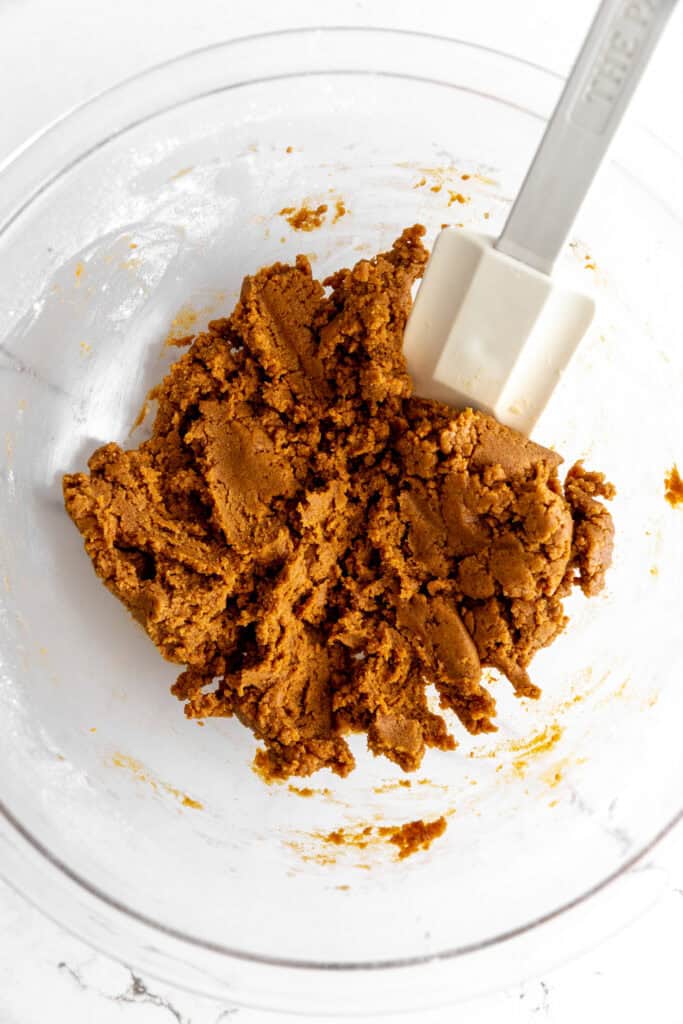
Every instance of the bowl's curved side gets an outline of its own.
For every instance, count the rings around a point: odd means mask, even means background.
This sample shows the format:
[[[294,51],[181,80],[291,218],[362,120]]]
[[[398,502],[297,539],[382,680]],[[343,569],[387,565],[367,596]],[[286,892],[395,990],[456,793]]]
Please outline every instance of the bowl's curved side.
[[[335,788],[336,806],[266,792],[247,770],[252,741],[238,730],[203,730],[201,754],[189,756],[178,710],[164,692],[173,675],[87,573],[80,545],[59,504],[59,477],[99,441],[125,437],[142,399],[165,365],[157,353],[179,297],[211,285],[214,303],[227,303],[244,270],[301,249],[301,238],[285,234],[276,213],[296,188],[298,197],[323,187],[353,195],[352,217],[306,241],[324,268],[390,241],[394,231],[418,216],[436,231],[443,217],[500,224],[562,82],[544,69],[455,40],[390,30],[341,28],[299,30],[233,40],[151,69],[71,112],[15,155],[0,171],[0,250],[13,256],[0,287],[0,393],[7,438],[0,516],[17,529],[0,538],[0,577],[7,576],[0,602],[0,693],[8,736],[0,819],[0,872],[51,917],[101,949],[184,986],[250,1005],[315,1013],[406,1010],[466,997],[548,967],[607,933],[653,897],[659,879],[627,871],[681,818],[680,794],[666,784],[658,800],[647,799],[648,779],[629,776],[645,706],[652,738],[641,749],[653,777],[674,771],[680,748],[666,746],[681,699],[671,685],[655,692],[657,678],[674,672],[664,656],[647,660],[643,644],[674,627],[673,610],[657,615],[683,571],[670,516],[659,495],[660,464],[644,465],[653,445],[633,416],[616,420],[604,382],[625,386],[625,400],[635,401],[648,365],[637,329],[622,333],[624,311],[638,326],[649,318],[652,341],[662,354],[649,379],[675,441],[681,373],[671,332],[674,311],[665,308],[672,275],[656,266],[681,240],[666,190],[617,168],[612,177],[613,202],[598,192],[582,223],[596,240],[603,316],[576,366],[583,401],[575,408],[569,379],[543,429],[574,456],[589,456],[626,483],[618,523],[624,544],[614,572],[623,603],[571,611],[591,648],[582,662],[568,636],[558,660],[538,662],[551,690],[565,697],[562,659],[596,677],[581,677],[583,704],[525,709],[500,697],[506,732],[521,736],[550,713],[564,724],[562,817],[538,816],[559,800],[542,788],[553,760],[529,767],[527,776],[493,778],[498,749],[482,753],[463,736],[457,762],[429,762],[433,791],[395,803],[373,791],[385,767],[368,764],[366,780]],[[437,848],[403,873],[380,861],[364,876],[353,863],[339,865],[339,892],[318,868],[303,867],[287,843],[326,816],[432,814],[451,801],[468,831],[448,830],[449,859]],[[207,815],[188,819],[138,772],[132,781],[112,771],[112,754],[134,737],[139,751],[177,786],[207,788]],[[467,205],[446,206],[455,145],[488,154],[502,169],[500,182],[482,173]],[[624,227],[608,218],[643,195],[632,223],[648,223],[651,269],[619,253]],[[233,865],[234,883],[202,907],[201,890],[215,857]],[[392,93],[404,103],[411,134],[388,128],[368,142],[373,118],[390,117]],[[621,738],[610,735],[614,703],[627,671],[636,679]],[[469,116],[460,143],[429,134],[448,109]],[[664,304],[655,316],[631,286],[640,271]],[[602,768],[583,768],[578,753],[606,736]],[[146,830],[169,848],[183,834],[178,861],[163,867]],[[482,870],[475,886],[457,875],[471,843]],[[183,856],[197,867],[197,888],[177,893]],[[285,155],[284,144],[305,131],[310,158]],[[585,275],[586,246],[576,239],[567,269]],[[508,847],[497,851],[487,825],[498,813]],[[643,146],[625,137],[623,156],[643,166]],[[447,932],[459,910],[472,939]],[[525,873],[517,864],[532,834],[533,846]],[[484,119],[500,108],[500,138]],[[112,862],[105,871],[96,859],[109,844]],[[374,928],[384,955],[361,937]],[[544,849],[544,829],[566,847]],[[101,650],[108,645],[116,666],[102,665]],[[38,634],[49,619],[52,632],[47,646]],[[655,558],[662,571],[639,579]],[[296,908],[297,893],[305,893],[310,909]],[[281,891],[283,906],[265,913]],[[264,139],[262,160],[251,139]],[[240,832],[247,804],[253,817]]]

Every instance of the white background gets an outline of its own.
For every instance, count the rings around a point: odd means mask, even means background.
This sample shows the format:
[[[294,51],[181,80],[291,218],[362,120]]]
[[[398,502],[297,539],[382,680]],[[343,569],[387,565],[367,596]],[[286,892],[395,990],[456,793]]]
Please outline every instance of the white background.
[[[463,38],[515,54],[566,74],[597,5],[595,0],[419,0],[357,0],[343,4],[329,0],[241,0],[0,0],[0,162],[46,123],[89,96],[154,63],[218,40],[276,28],[317,24],[370,24],[417,29]],[[419,1015],[420,1024],[527,1024],[540,1021],[573,1024],[577,1021],[617,1020],[621,1023],[683,1024],[683,828],[679,826],[637,869],[661,873],[664,893],[659,902],[624,930],[587,955],[541,978],[450,1010]],[[0,1024],[170,1024],[225,1024],[266,1024],[272,1016],[223,1006],[172,989],[97,954],[50,922],[0,882]],[[683,8],[679,5],[637,96],[632,114],[668,143],[683,152],[683,117],[679,111],[683,92]]]

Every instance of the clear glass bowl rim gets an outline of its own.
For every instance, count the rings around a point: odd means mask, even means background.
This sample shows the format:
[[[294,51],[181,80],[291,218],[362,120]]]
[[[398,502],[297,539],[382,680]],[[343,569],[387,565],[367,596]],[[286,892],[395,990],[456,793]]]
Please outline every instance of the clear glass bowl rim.
[[[113,139],[149,119],[223,89],[204,91],[185,96],[170,104],[160,105],[146,114],[105,133],[93,144],[66,161],[57,172],[47,173],[46,151],[63,130],[114,102],[124,90],[130,90],[161,73],[219,51],[280,38],[325,35],[350,38],[353,33],[378,37],[441,43],[525,67],[547,78],[558,90],[564,77],[547,67],[500,50],[455,37],[406,29],[356,25],[319,25],[248,34],[187,51],[126,78],[69,109],[37,132],[0,162],[0,238],[32,203],[78,164]],[[280,968],[339,973],[414,967],[438,960],[446,961],[495,947],[558,919],[586,902],[623,876],[683,820],[683,806],[650,840],[620,866],[578,896],[543,915],[484,940],[425,955],[385,960],[322,963],[308,960],[268,957],[206,941],[143,915],[86,880],[55,855],[12,814],[0,799],[0,813],[20,843],[26,843],[45,863],[46,871],[57,871],[63,880],[77,887],[80,896],[95,901],[99,909],[108,909],[158,934],[229,959]],[[316,71],[296,71],[288,75],[258,76],[238,82],[238,86],[306,74],[378,74],[377,69],[346,69],[330,67]],[[474,91],[453,82],[398,73],[383,72],[399,78],[409,78],[466,91]],[[669,147],[645,129],[649,146]],[[545,120],[545,114],[519,106],[520,111]],[[8,884],[27,895],[25,889],[3,874]],[[683,159],[669,148],[669,161],[672,155],[680,168]],[[652,196],[646,182],[639,179],[639,184]],[[499,96],[489,96],[499,102],[507,102]],[[36,162],[43,172],[36,175]]]

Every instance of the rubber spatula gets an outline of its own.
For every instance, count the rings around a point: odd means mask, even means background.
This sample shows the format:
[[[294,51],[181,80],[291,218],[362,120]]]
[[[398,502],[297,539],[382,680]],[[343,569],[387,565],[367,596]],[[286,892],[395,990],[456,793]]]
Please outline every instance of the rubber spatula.
[[[554,264],[565,243],[577,213],[676,0],[603,0],[502,232],[497,240],[451,227],[443,229],[437,237],[405,331],[404,350],[417,394],[459,406],[470,405],[494,414],[501,422],[529,434],[593,318],[594,300],[551,277]]]

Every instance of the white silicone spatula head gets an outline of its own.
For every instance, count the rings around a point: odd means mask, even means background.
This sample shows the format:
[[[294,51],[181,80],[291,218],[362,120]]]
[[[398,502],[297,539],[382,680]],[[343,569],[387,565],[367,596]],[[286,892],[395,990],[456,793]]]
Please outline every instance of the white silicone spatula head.
[[[498,241],[447,227],[438,236],[406,328],[403,347],[418,394],[458,405],[472,405],[494,414],[501,422],[529,434],[589,325],[594,311],[593,299],[551,278],[553,265],[676,0],[603,0],[501,235]]]

